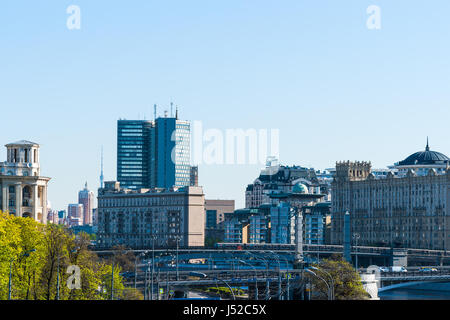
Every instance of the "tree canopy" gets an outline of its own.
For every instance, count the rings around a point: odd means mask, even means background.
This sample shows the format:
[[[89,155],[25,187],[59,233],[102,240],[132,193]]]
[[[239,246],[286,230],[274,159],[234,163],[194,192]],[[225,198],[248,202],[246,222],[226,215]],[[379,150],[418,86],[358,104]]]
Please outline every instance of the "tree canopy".
[[[100,260],[95,253],[89,250],[90,236],[82,232],[76,236],[62,226],[51,224],[45,225],[37,222],[30,218],[16,217],[0,211],[0,300],[8,299],[10,267],[11,269],[11,299],[51,300],[56,299],[59,292],[59,300],[97,300],[110,299],[111,291],[112,263]],[[121,264],[117,262],[114,266],[114,299],[139,299],[140,295],[125,289],[121,275]],[[66,272],[71,270],[68,266],[75,266],[79,268],[80,273],[79,290],[77,288],[73,273]],[[59,291],[58,289],[58,274],[59,276]]]
[[[332,283],[331,278],[333,279],[334,287],[334,298],[337,300],[364,300],[369,298],[369,294],[364,289],[360,277],[358,273],[351,264],[344,260],[339,256],[334,256],[330,259],[324,259],[318,264],[313,265],[316,269],[311,270],[318,276],[308,273],[305,274],[311,282],[313,295],[317,299],[328,299],[328,289],[326,282],[331,286]]]

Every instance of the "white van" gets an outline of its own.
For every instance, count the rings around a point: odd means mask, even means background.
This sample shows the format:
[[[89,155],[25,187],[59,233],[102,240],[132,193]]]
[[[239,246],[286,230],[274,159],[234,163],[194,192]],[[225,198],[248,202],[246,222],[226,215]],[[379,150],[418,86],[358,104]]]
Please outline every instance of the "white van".
[[[392,266],[390,269],[391,272],[407,272],[407,269],[403,266]]]

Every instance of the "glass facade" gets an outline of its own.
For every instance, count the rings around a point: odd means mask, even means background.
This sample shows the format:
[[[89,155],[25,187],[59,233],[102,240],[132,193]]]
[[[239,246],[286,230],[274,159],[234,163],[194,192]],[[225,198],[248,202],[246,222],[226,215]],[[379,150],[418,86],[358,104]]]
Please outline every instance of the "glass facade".
[[[190,185],[190,126],[189,122],[178,120],[175,118],[158,118],[156,121],[156,170],[157,174],[156,183],[156,187],[169,188],[173,186],[181,187]]]
[[[206,210],[206,228],[217,228],[217,210]]]
[[[271,230],[271,243],[287,244],[292,243],[293,230],[292,226],[293,226],[292,220],[289,214],[290,207],[283,204],[278,205],[280,206],[270,208]]]
[[[190,122],[178,120],[175,118],[157,118],[156,121],[136,120],[119,120],[118,125],[117,158],[117,179],[123,188],[135,189],[159,187],[164,188],[170,188],[174,186],[181,187],[190,185]]]
[[[117,179],[123,188],[136,189],[149,187],[150,177],[153,173],[149,164],[149,157],[151,145],[150,140],[151,133],[154,129],[152,121],[132,120],[118,120],[117,162]]]

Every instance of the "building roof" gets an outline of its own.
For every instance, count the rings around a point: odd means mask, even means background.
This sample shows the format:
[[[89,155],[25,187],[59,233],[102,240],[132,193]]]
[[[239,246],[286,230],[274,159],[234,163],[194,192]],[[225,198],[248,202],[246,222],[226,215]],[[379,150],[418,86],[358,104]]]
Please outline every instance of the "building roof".
[[[21,145],[22,146],[39,146],[39,144],[29,141],[25,140],[24,140],[19,140],[21,141],[17,141],[12,143],[7,144],[6,147],[11,146]]]
[[[428,139],[425,151],[420,151],[413,154],[408,157],[404,160],[398,163],[399,166],[420,165],[426,165],[441,164],[450,163],[450,159],[445,155],[439,152],[435,151],[431,151],[429,146]]]
[[[296,183],[298,184],[295,184],[292,190],[293,193],[304,194],[309,194],[308,189],[305,185],[301,183]]]

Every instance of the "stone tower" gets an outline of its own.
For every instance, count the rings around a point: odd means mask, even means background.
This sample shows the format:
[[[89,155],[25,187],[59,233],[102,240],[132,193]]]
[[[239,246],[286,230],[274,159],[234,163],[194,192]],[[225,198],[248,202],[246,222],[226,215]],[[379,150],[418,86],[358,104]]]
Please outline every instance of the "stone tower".
[[[30,217],[42,223],[47,223],[47,186],[50,178],[40,176],[39,150],[40,146],[36,143],[24,140],[6,145],[7,151],[7,162],[0,162],[0,209],[4,212],[8,212],[19,217]]]
[[[335,177],[337,181],[358,181],[367,179],[371,172],[371,162],[359,161],[353,162],[347,161],[342,162],[336,162],[336,175]]]

